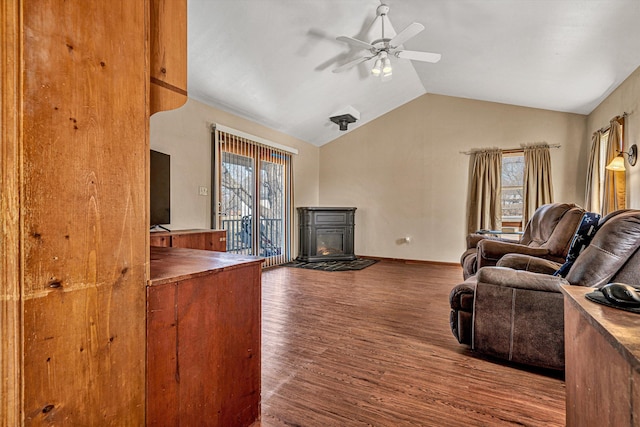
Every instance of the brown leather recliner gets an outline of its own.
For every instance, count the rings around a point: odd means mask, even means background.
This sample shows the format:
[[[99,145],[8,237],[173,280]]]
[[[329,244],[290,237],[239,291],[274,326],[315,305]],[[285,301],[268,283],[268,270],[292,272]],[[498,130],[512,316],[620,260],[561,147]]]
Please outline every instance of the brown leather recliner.
[[[452,330],[459,342],[470,345],[474,351],[518,363],[559,370],[564,370],[564,326],[563,297],[559,290],[561,285],[587,286],[597,288],[611,282],[621,282],[640,287],[640,210],[616,211],[602,219],[590,245],[583,250],[572,265],[565,279],[540,272],[549,273],[560,267],[560,263],[520,254],[513,254],[503,257],[496,267],[486,267],[453,289],[450,296]],[[507,266],[525,268],[533,271],[516,270]]]
[[[526,226],[524,232],[519,241],[510,240],[474,233],[467,236],[467,250],[462,254],[460,262],[463,268],[464,280],[471,276],[484,266],[495,266],[501,257],[509,253],[519,253],[547,259],[558,262],[564,262],[573,237],[584,213],[584,209],[574,204],[558,203],[544,205],[538,208]]]

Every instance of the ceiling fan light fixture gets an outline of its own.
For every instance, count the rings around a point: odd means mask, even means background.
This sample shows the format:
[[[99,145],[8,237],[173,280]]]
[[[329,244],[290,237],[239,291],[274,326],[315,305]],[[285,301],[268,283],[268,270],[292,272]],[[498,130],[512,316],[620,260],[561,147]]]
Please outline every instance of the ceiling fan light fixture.
[[[382,72],[382,62],[380,58],[376,59],[375,64],[371,71],[371,74],[375,76],[379,76]]]
[[[371,74],[376,77],[390,78],[392,71],[392,66],[388,55],[393,55],[398,58],[433,63],[439,62],[441,54],[418,51],[407,51],[402,48],[405,42],[412,38],[425,29],[424,25],[414,22],[399,33],[395,32],[388,17],[389,6],[385,4],[380,4],[377,10],[377,15],[367,31],[365,41],[347,36],[340,36],[336,39],[360,50],[367,50],[371,56],[361,56],[341,65],[333,70],[335,74],[352,68],[364,62],[375,58],[375,64],[371,70]]]
[[[390,61],[388,57],[385,57],[382,62],[383,62],[382,70],[383,76],[391,76],[392,74],[392,69]]]

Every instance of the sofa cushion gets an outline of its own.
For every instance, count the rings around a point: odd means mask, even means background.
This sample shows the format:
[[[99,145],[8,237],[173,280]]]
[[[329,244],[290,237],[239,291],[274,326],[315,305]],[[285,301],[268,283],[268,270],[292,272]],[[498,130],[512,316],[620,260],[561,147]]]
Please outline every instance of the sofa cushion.
[[[553,275],[563,277],[565,277],[574,263],[578,256],[590,243],[598,228],[598,223],[600,218],[600,214],[592,212],[585,212],[572,240],[565,262]]]
[[[507,254],[498,261],[497,266],[510,268],[515,270],[519,270],[552,275],[558,270],[561,264],[550,260],[545,259],[522,254]]]

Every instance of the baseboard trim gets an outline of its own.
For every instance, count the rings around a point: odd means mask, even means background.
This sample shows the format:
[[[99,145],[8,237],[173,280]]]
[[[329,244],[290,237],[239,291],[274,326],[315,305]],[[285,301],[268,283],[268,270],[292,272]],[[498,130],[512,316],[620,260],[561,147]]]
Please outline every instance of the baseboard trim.
[[[432,265],[453,266],[457,266],[461,268],[460,263],[451,262],[447,262],[424,260],[416,260],[395,258],[391,258],[371,256],[361,255],[357,255],[358,258],[372,259],[380,261],[393,262],[408,264],[423,264]]]

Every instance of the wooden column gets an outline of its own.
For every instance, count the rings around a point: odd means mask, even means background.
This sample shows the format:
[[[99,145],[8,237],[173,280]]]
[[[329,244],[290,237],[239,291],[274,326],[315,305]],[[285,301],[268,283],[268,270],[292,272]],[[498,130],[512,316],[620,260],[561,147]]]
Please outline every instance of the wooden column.
[[[24,415],[26,424],[123,425],[142,425],[144,421],[144,354],[147,215],[145,182],[148,147],[146,36],[147,7],[144,1],[93,2],[67,2],[56,0],[23,1],[25,78],[23,104],[24,112],[22,210],[24,325]]]
[[[20,98],[21,76],[20,72],[21,52],[20,17],[19,1],[2,1],[0,8],[0,37],[3,43],[0,53],[0,103],[2,113],[0,123],[0,263],[0,425],[4,427],[20,425],[22,408],[21,393],[21,315],[22,311],[21,288],[20,242],[20,133],[21,113]]]
[[[148,151],[148,53],[147,36],[149,8],[146,0],[110,2],[67,2],[59,0],[8,0],[2,2],[2,149],[0,162],[2,177],[2,285],[1,289],[2,381],[0,416],[3,425],[144,425],[145,293],[147,257],[147,230],[146,175]]]
[[[170,46],[161,52],[174,65],[176,58],[183,58],[186,71],[186,12],[175,17],[170,29],[162,8],[152,10],[161,0],[71,2],[60,0],[4,0],[0,5],[2,48],[0,52],[1,117],[0,144],[0,244],[0,426],[37,425],[145,425],[145,292],[148,276],[148,177],[150,94],[150,26],[163,37],[185,39],[185,48],[176,54]]]

